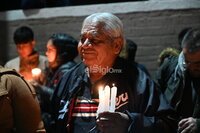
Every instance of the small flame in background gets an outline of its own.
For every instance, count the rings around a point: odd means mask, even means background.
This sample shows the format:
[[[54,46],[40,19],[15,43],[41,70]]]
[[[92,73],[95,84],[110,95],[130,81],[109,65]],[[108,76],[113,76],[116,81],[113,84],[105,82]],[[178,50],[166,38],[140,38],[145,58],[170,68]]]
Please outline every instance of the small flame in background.
[[[36,77],[40,76],[41,72],[41,69],[39,68],[36,68],[32,69],[32,77]]]

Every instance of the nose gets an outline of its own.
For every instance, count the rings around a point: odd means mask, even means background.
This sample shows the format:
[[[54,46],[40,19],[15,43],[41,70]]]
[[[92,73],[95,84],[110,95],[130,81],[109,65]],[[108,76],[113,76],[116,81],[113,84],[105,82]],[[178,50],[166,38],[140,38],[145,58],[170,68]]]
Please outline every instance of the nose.
[[[82,47],[91,47],[92,45],[89,39],[88,38],[83,42]]]
[[[20,50],[23,50],[24,48],[24,46],[20,45],[19,45],[16,47]]]

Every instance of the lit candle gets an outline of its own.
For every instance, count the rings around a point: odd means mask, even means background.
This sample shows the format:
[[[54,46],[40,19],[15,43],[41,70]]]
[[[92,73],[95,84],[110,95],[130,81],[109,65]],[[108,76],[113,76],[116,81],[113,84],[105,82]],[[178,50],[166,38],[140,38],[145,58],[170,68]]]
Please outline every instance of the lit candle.
[[[41,69],[39,68],[35,68],[33,69],[32,70],[32,75],[33,79],[38,79],[40,77],[41,73]]]
[[[107,84],[104,89],[103,91],[103,87],[100,87],[99,90],[99,103],[97,113],[97,117],[98,115],[98,114],[106,111],[113,112],[115,111],[116,100],[117,90],[117,86],[116,88],[113,84],[113,86],[110,90],[110,88]]]
[[[111,94],[110,107],[109,111],[111,112],[115,112],[116,98],[117,92],[117,88],[113,83],[113,87],[111,89]]]

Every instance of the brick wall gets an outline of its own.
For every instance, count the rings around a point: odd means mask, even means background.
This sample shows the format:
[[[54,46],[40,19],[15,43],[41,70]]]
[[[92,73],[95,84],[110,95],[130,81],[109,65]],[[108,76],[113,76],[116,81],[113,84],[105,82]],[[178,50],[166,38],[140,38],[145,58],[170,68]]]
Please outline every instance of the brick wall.
[[[173,0],[169,1],[164,1],[128,2],[124,3],[104,4],[84,6],[78,6],[58,8],[49,8],[37,10],[21,10],[2,12],[0,14],[0,63],[3,64],[8,60],[12,58],[17,56],[17,52],[13,40],[13,33],[17,27],[24,25],[30,26],[35,33],[35,40],[37,41],[36,48],[41,54],[45,54],[45,45],[50,35],[57,32],[66,33],[70,34],[79,40],[80,31],[82,22],[85,17],[92,13],[97,12],[111,12],[117,15],[122,21],[124,25],[125,33],[126,37],[135,41],[138,45],[138,50],[136,56],[136,61],[140,63],[145,65],[152,75],[157,68],[157,58],[162,49],[169,47],[178,47],[178,42],[177,37],[179,32],[184,28],[189,27],[193,27],[195,28],[200,27],[200,1],[196,0],[190,0],[190,2],[187,0]]]

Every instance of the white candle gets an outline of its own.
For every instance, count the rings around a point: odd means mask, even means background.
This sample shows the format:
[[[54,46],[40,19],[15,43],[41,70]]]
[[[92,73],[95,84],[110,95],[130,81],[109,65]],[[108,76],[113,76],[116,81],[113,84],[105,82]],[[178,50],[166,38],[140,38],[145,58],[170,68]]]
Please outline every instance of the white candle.
[[[110,103],[110,87],[107,85],[104,90],[105,95],[105,99],[104,103],[105,101],[104,105],[105,103],[104,107],[104,111],[109,111],[110,105],[109,107]]]
[[[103,87],[100,87],[99,90],[99,103],[97,112],[97,116],[98,118],[98,114],[106,111],[113,112],[115,111],[116,100],[117,90],[117,86],[116,88],[113,84],[113,86],[110,90],[110,88],[107,84],[104,89],[103,91]]]
[[[100,87],[99,90],[99,103],[97,113],[98,114],[104,111],[104,92],[103,87]],[[97,114],[97,116],[98,116],[98,115]]]
[[[113,84],[113,87],[111,89],[111,97],[110,106],[110,110],[108,111],[112,112],[115,112],[116,99],[117,91],[117,86],[116,88]]]

